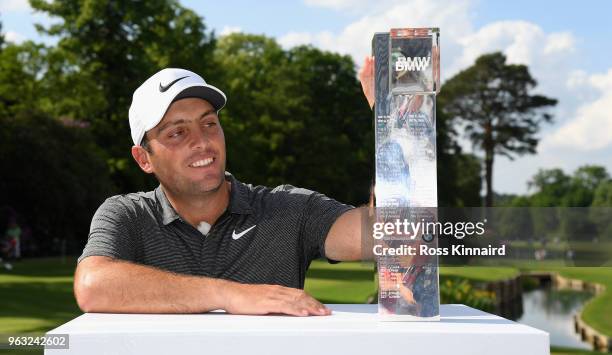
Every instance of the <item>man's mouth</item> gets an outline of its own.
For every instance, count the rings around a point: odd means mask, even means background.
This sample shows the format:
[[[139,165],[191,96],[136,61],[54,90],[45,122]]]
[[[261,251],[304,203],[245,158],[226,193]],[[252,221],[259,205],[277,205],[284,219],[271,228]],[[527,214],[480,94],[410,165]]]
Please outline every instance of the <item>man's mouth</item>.
[[[211,158],[202,159],[189,164],[189,167],[197,168],[200,167],[204,167],[208,166],[213,163],[215,159],[213,157],[209,157]]]

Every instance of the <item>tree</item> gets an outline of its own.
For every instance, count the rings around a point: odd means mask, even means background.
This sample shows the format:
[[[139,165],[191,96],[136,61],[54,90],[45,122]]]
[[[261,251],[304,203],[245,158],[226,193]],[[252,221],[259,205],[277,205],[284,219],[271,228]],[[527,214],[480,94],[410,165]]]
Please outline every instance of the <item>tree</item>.
[[[486,188],[485,206],[493,206],[493,191],[492,180],[494,155],[502,155],[514,160],[516,156],[535,153],[538,142],[536,135],[542,122],[552,122],[552,116],[543,109],[557,104],[556,100],[540,95],[533,95],[529,92],[536,86],[536,82],[525,65],[516,65],[506,64],[506,58],[501,52],[479,56],[474,65],[460,72],[445,83],[440,95],[444,97],[446,113],[451,117],[461,119],[465,124],[465,131],[474,146],[484,152],[484,157]]]
[[[571,180],[569,188],[562,202],[562,206],[575,207],[587,207],[592,205],[598,186],[603,183],[609,180],[610,177],[604,166],[590,165],[586,165],[578,168],[574,173]]]
[[[612,225],[610,222],[610,216],[612,213],[612,180],[601,181],[595,191],[593,201],[590,210],[590,218],[596,225],[598,229],[598,235],[602,237],[602,239],[612,240]]]
[[[292,139],[286,147],[287,152],[296,156],[295,168],[290,170],[290,179],[313,189],[325,192],[343,201],[355,204],[367,202],[373,175],[374,138],[372,126],[373,114],[362,92],[361,86],[356,78],[355,65],[351,57],[324,51],[308,46],[299,46],[288,51],[288,70],[292,81],[290,91],[301,103],[294,112],[300,116],[303,127]]]
[[[5,39],[4,34],[2,31],[2,23],[0,23],[0,50],[4,45],[5,43]]]
[[[19,45],[11,43],[5,44],[0,50],[0,117],[11,117],[24,110],[37,106],[43,96],[41,93],[41,86],[36,77],[41,73],[42,61],[40,54],[42,46],[29,41]]]
[[[128,125],[128,111],[133,92],[148,76],[165,67],[184,67],[199,73],[210,79],[215,72],[212,57],[214,45],[214,35],[208,33],[201,17],[172,0],[134,1],[87,0],[65,0],[61,1],[31,0],[32,8],[49,16],[56,21],[47,27],[37,24],[37,30],[45,34],[58,37],[58,43],[48,54],[48,67],[42,80],[48,87],[47,93],[53,104],[48,106],[51,115],[91,123],[95,141],[109,153],[108,165],[114,179],[121,191],[141,189],[147,180],[132,161],[129,149],[131,144]]]
[[[528,188],[534,191],[530,197],[531,201],[531,206],[538,207],[550,207],[561,206],[564,199],[570,189],[571,177],[565,174],[561,169],[556,168],[554,169],[540,169],[532,178],[528,183]]]
[[[607,180],[603,181],[597,186],[591,206],[598,207],[612,207],[612,180]]]
[[[532,178],[528,183],[528,188],[534,192],[531,196],[521,197],[517,200],[522,199],[528,201],[530,207],[538,207],[530,209],[532,218],[536,233],[540,236],[551,235],[552,231],[560,232],[561,212],[557,207],[561,207],[571,187],[571,176],[566,175],[561,169],[556,168],[554,169],[540,169]]]
[[[438,193],[438,205],[441,207],[476,207],[482,204],[480,195],[481,187],[480,160],[472,154],[462,152],[461,148],[457,141],[458,134],[455,129],[455,120],[447,115],[444,109],[444,97],[442,96],[437,100],[436,107],[436,138]]]
[[[520,196],[514,199],[512,206],[531,207],[539,207],[531,209],[532,218],[536,234],[543,235],[551,235],[551,231],[569,241],[578,240],[589,240],[597,235],[611,235],[612,228],[607,228],[610,210],[601,207],[610,206],[610,176],[604,167],[595,165],[586,165],[578,168],[571,176],[566,174],[560,169],[540,169],[529,182],[529,188],[534,192],[528,196]]]
[[[372,115],[357,80],[353,62],[350,57],[321,51],[311,47],[298,47],[285,51],[274,40],[263,36],[243,34],[232,34],[219,39],[215,53],[216,59],[222,69],[224,88],[228,97],[228,106],[221,113],[221,121],[226,134],[228,157],[228,166],[238,177],[243,176],[253,183],[271,186],[287,183],[319,191],[349,203],[362,203],[367,201],[372,174],[373,140],[371,122]]]
[[[8,206],[20,215],[24,223],[32,227],[34,240],[44,254],[49,256],[52,239],[55,238],[75,242],[68,245],[73,251],[77,251],[82,246],[80,241],[86,236],[93,213],[103,199],[107,197],[112,189],[103,154],[93,142],[90,131],[87,127],[74,126],[69,122],[62,122],[32,110],[24,110],[10,117],[0,117],[0,165],[4,169],[0,183],[1,207]]]

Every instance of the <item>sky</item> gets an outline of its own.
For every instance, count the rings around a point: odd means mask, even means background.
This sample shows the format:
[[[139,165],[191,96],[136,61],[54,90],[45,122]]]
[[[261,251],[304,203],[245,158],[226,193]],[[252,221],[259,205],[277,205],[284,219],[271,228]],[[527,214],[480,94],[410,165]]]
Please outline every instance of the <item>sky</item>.
[[[310,44],[319,48],[352,56],[359,67],[368,53],[374,32],[385,32],[394,27],[440,27],[442,81],[471,65],[479,55],[494,51],[504,51],[510,63],[526,64],[539,83],[534,92],[558,99],[559,103],[552,111],[555,122],[542,127],[537,154],[519,157],[513,161],[498,156],[495,161],[493,183],[495,191],[502,193],[528,193],[527,181],[541,168],[562,168],[568,173],[585,164],[602,164],[612,174],[612,22],[608,16],[612,11],[612,0],[567,1],[535,0],[494,1],[474,0],[318,0],[254,1],[238,0],[212,1],[182,0],[181,5],[192,9],[202,16],[207,27],[219,35],[237,32],[260,34],[275,38],[285,49],[300,44]],[[34,23],[48,23],[53,20],[31,11],[26,0],[0,0],[0,19],[6,39],[16,42],[28,39],[51,43],[53,39],[42,37],[35,31]],[[468,151],[472,149],[466,141],[465,146]]]

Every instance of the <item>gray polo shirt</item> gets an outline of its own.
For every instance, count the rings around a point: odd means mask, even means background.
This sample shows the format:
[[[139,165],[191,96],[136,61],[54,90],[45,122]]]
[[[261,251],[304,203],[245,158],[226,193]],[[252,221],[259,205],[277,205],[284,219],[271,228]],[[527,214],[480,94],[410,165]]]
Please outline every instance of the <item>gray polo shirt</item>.
[[[343,213],[352,208],[316,192],[287,185],[272,188],[243,184],[226,172],[226,179],[231,182],[229,207],[212,227],[206,236],[180,217],[169,202],[160,186],[152,191],[110,197],[100,206],[93,217],[87,243],[78,262],[91,255],[107,256],[151,266],[172,272],[226,279],[245,283],[274,284],[303,289],[306,272],[312,260],[325,256],[324,245],[327,234],[335,220]]]

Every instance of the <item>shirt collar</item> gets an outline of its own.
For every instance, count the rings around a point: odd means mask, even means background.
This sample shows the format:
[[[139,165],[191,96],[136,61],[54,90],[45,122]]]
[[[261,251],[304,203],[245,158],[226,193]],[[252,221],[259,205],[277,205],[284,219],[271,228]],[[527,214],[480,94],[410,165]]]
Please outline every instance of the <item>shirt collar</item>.
[[[231,213],[238,214],[249,214],[253,212],[249,203],[248,194],[248,187],[239,181],[229,172],[225,172],[225,180],[231,183],[230,199],[228,208]],[[159,205],[163,224],[167,225],[177,219],[181,219],[180,215],[175,210],[167,198],[160,184],[155,190],[155,195]]]

